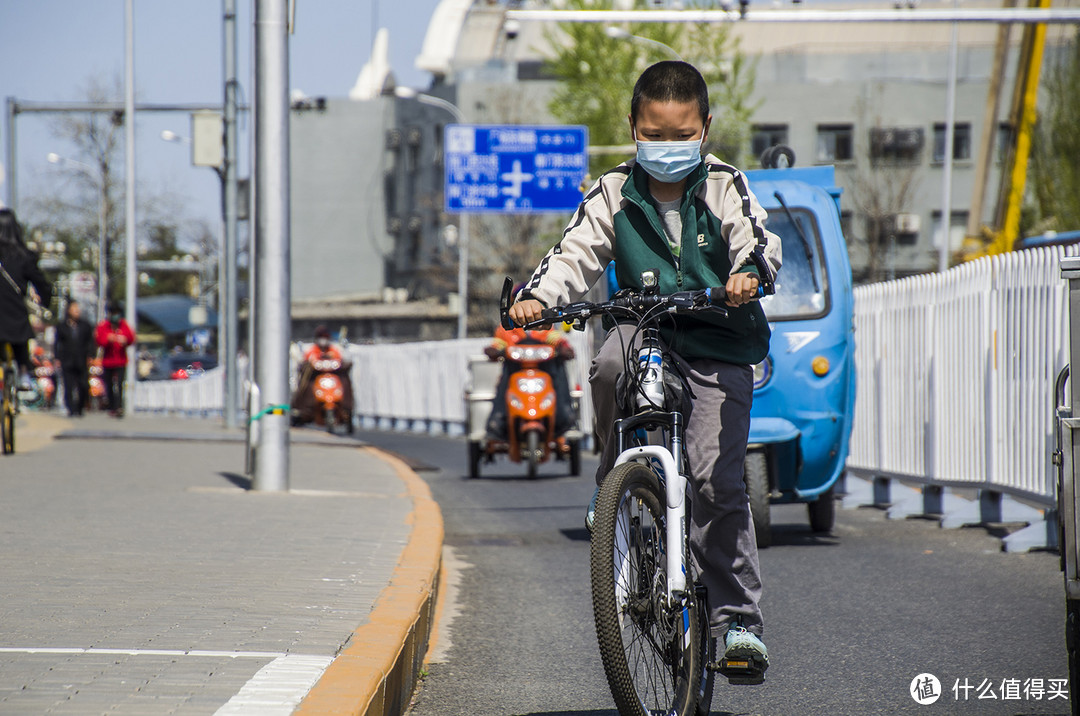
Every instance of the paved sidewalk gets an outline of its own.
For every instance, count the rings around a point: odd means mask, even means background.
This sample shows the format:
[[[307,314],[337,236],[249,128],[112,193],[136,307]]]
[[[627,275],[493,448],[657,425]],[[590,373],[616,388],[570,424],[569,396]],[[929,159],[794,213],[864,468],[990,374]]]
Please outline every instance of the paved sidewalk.
[[[403,650],[424,655],[437,579],[443,524],[425,486],[403,463],[363,445],[293,430],[289,493],[252,492],[244,475],[242,432],[225,432],[219,419],[191,420],[139,417],[116,420],[99,414],[76,420],[32,413],[18,417],[16,455],[0,456],[0,714],[288,714],[306,694],[327,704],[318,712],[392,713],[412,687],[411,675],[394,676],[394,668],[416,669],[400,657]],[[342,683],[334,658],[351,650],[365,653],[365,678]],[[394,597],[397,582],[408,598]]]

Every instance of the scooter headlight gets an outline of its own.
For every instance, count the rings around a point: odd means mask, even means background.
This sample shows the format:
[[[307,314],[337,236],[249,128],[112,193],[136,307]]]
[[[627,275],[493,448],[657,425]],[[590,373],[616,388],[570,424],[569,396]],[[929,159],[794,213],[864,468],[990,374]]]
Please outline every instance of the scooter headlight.
[[[554,349],[551,345],[531,344],[519,345],[508,348],[506,353],[508,358],[513,361],[518,362],[540,363],[552,359],[556,353]]]
[[[753,366],[753,389],[757,390],[765,386],[770,380],[773,370],[771,358],[768,358]]]
[[[550,409],[555,402],[555,393],[549,393],[541,402],[539,407],[542,411]]]
[[[520,392],[527,394],[533,394],[541,392],[544,388],[545,380],[540,377],[522,377],[517,380],[517,387]]]
[[[511,394],[509,397],[509,402],[513,408],[518,409],[524,409],[524,403],[520,399],[515,396]]]

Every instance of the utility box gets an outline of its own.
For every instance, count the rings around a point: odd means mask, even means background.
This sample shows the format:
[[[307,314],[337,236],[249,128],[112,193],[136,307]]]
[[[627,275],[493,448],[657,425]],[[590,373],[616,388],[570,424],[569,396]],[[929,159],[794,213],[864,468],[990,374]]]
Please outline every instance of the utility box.
[[[192,162],[195,166],[220,167],[224,164],[224,132],[223,117],[221,113],[212,111],[201,111],[192,113],[191,118],[192,146]]]

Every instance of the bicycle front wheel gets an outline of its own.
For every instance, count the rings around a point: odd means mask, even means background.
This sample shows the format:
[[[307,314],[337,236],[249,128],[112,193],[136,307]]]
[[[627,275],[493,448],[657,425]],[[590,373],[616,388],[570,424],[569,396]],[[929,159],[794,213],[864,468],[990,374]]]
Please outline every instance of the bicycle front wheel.
[[[707,649],[701,649],[708,637],[691,589],[680,604],[670,605],[666,597],[666,543],[664,498],[656,474],[644,464],[632,462],[618,466],[605,477],[597,502],[590,558],[593,607],[599,647],[609,687],[621,716],[694,715],[700,696]],[[683,549],[682,544],[670,548]]]

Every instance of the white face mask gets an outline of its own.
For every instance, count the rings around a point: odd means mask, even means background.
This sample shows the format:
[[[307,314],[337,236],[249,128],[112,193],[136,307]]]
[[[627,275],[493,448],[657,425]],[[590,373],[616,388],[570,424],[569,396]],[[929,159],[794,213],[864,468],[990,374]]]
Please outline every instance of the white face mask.
[[[699,140],[675,141],[636,141],[637,149],[637,162],[648,173],[660,182],[667,183],[675,183],[687,177],[701,162],[701,147],[705,134]]]

